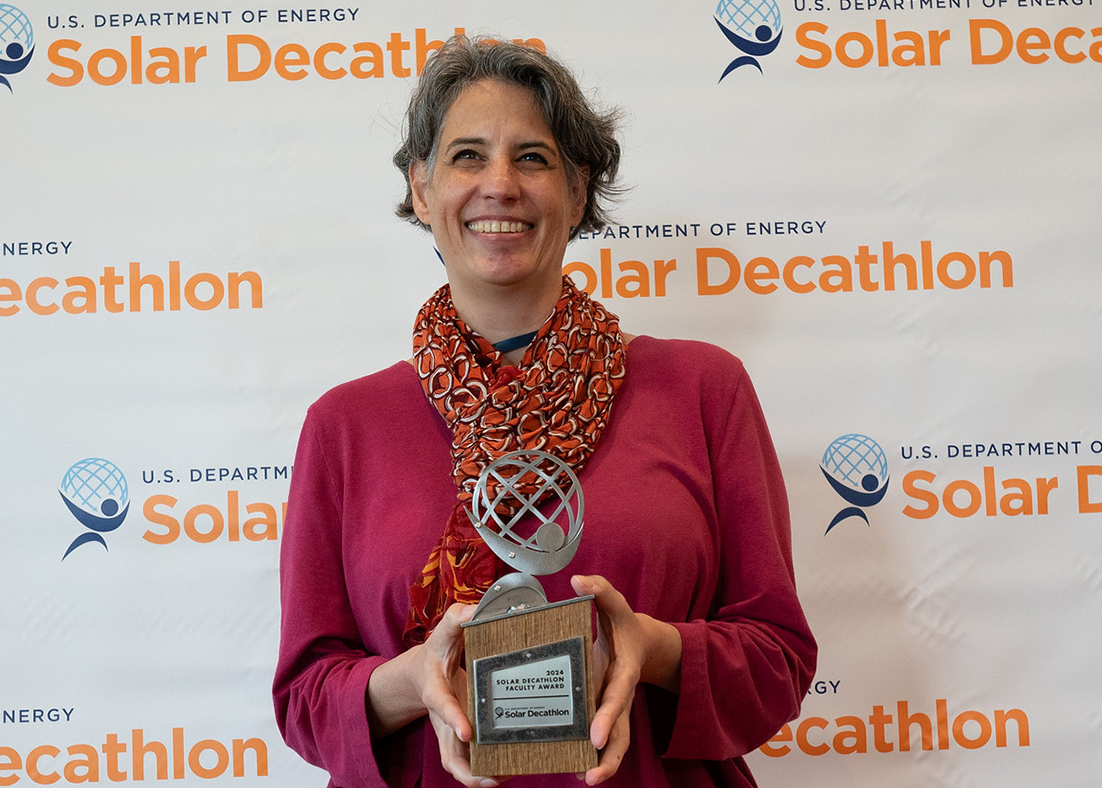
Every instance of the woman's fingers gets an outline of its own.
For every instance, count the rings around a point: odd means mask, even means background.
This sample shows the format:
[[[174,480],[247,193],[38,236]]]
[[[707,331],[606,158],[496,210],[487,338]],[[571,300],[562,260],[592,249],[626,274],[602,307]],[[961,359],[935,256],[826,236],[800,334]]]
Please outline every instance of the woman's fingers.
[[[449,608],[436,628],[423,644],[424,656],[422,664],[422,696],[432,726],[437,738],[442,767],[457,781],[468,788],[491,788],[500,784],[500,778],[474,776],[471,771],[468,745],[472,732],[466,713],[466,673],[460,662],[463,650],[462,624],[470,619],[476,606],[455,604]]]
[[[467,605],[451,605],[439,624],[422,646],[421,695],[423,703],[435,725],[437,721],[449,727],[460,742],[468,742],[472,733],[465,709],[465,673],[459,664],[462,653],[462,632],[460,625],[470,619],[475,607]]]
[[[583,777],[588,785],[598,785],[613,776],[618,770],[630,743],[630,726],[629,713],[625,712],[615,722],[608,738],[608,742],[601,752],[597,767],[588,771]]]
[[[591,741],[602,752],[598,766],[585,775],[587,783],[593,785],[608,779],[617,771],[630,742],[630,712],[645,655],[645,643],[639,622],[623,595],[601,576],[575,576],[571,581],[576,592],[593,594],[598,614],[598,639],[594,650],[596,667],[604,666],[603,674],[594,676],[601,686],[600,701],[590,729]]]
[[[476,776],[471,773],[468,745],[456,737],[451,726],[443,722],[439,717],[430,712],[429,717],[437,737],[442,767],[458,782],[468,788],[491,788],[500,784],[500,779]]]

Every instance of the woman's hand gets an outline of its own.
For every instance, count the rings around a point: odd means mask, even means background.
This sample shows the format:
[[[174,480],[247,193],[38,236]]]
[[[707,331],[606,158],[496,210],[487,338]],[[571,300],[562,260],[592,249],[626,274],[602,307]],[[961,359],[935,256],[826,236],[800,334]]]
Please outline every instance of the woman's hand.
[[[368,704],[373,733],[384,736],[426,713],[437,736],[442,766],[456,781],[469,788],[490,788],[499,784],[501,779],[473,776],[470,769],[468,745],[473,731],[466,714],[466,674],[460,661],[463,650],[462,624],[471,619],[476,606],[453,604],[445,613],[440,622],[423,644],[413,647],[376,670],[368,686]]]
[[[587,784],[596,785],[610,778],[617,771],[630,743],[630,712],[637,685],[641,682],[654,684],[676,692],[680,682],[681,639],[675,627],[633,611],[622,594],[601,576],[575,576],[571,580],[575,593],[594,595],[598,616],[598,639],[594,646],[594,679],[601,684],[600,701],[590,729],[591,741],[600,752],[598,765],[583,776]]]
[[[452,605],[426,640],[418,649],[415,681],[420,690],[421,701],[437,736],[442,766],[457,780],[468,786],[481,785],[471,776],[467,746],[471,735],[471,727],[465,711],[466,689],[465,673],[460,664],[463,646],[461,624],[469,620],[474,610],[473,606]]]
[[[421,675],[422,701],[437,737],[442,766],[456,781],[469,788],[491,788],[501,783],[500,779],[472,776],[469,758],[469,742],[473,731],[466,713],[467,686],[466,673],[459,662],[464,649],[461,624],[469,621],[475,610],[475,606],[454,604],[446,611],[445,615],[421,648],[419,659]]]

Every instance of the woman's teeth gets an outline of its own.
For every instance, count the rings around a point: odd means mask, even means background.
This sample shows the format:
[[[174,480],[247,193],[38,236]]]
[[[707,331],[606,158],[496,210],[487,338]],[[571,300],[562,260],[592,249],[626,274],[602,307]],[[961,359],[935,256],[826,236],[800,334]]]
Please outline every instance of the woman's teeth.
[[[517,222],[489,220],[471,222],[466,225],[471,231],[483,233],[517,233],[525,231],[531,226],[526,223]]]

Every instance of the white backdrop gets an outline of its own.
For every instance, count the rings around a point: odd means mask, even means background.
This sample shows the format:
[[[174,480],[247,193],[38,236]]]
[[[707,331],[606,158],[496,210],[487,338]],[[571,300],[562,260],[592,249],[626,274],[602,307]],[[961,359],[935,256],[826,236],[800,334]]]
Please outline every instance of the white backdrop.
[[[497,0],[319,7],[235,2],[172,11],[135,1],[21,3],[0,5],[0,393],[5,418],[0,458],[0,785],[161,780],[306,786],[326,783],[279,741],[268,695],[277,642],[277,543],[297,432],[307,406],[328,387],[407,357],[413,313],[443,278],[428,236],[392,216],[403,182],[390,163],[419,55],[458,28],[525,40],[561,56],[604,102],[627,108],[624,177],[633,187],[609,232],[569,247],[566,269],[620,315],[628,332],[707,339],[743,357],[761,395],[789,484],[800,592],[821,646],[819,677],[800,717],[750,760],[763,786],[1091,786],[1102,778],[1102,697],[1093,665],[1102,647],[1102,448],[1100,319],[1102,18],[1093,0],[792,0],[758,3],[567,2],[529,9]],[[723,33],[716,14],[733,30],[779,43],[720,78],[741,53]]]

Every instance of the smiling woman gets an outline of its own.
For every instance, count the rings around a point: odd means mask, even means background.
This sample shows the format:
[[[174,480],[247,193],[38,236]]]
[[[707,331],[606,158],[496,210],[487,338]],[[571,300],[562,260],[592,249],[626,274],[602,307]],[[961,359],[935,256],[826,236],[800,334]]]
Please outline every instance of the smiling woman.
[[[577,169],[570,179],[554,138],[529,91],[519,86],[484,79],[465,89],[449,110],[441,133],[439,152],[430,175],[428,162],[418,161],[410,165],[410,180],[414,209],[419,220],[431,229],[446,267],[456,310],[480,333],[494,343],[538,328],[551,312],[562,291],[562,261],[572,228],[579,224],[584,210],[586,168]]]
[[[409,187],[397,213],[431,232],[449,279],[421,308],[414,325],[413,359],[331,390],[309,409],[296,457],[281,552],[282,631],[274,694],[281,733],[305,759],[329,771],[332,786],[494,786],[506,778],[471,774],[461,627],[491,584],[508,571],[479,536],[468,512],[482,470],[513,450],[549,452],[576,474],[586,494],[586,539],[571,562],[574,577],[551,574],[542,579],[549,600],[592,594],[598,617],[594,683],[600,696],[587,735],[600,756],[583,780],[637,788],[747,788],[754,783],[742,758],[796,715],[812,677],[816,648],[794,591],[786,497],[776,456],[751,385],[738,359],[708,344],[627,336],[611,313],[562,275],[566,246],[580,231],[595,232],[606,226],[605,200],[618,194],[615,114],[595,112],[570,74],[555,59],[522,46],[456,38],[430,58],[410,101],[406,138],[394,159]],[[516,777],[525,788],[577,784],[573,774]]]
[[[530,47],[488,41],[477,44],[466,38],[455,38],[433,58],[428,78],[422,77],[411,96],[407,117],[407,135],[394,158],[395,166],[408,178],[410,166],[417,161],[426,162],[430,169],[436,164],[441,131],[448,111],[462,92],[476,82],[487,80],[526,88],[561,150],[569,181],[574,179],[582,167],[589,167],[583,221],[572,231],[571,239],[579,232],[601,229],[609,219],[605,201],[622,193],[616,182],[621,151],[614,132],[620,117],[618,111],[598,112],[588,102],[573,77],[561,64]],[[413,205],[411,190],[407,189],[406,197],[398,206],[398,215],[419,224]]]

